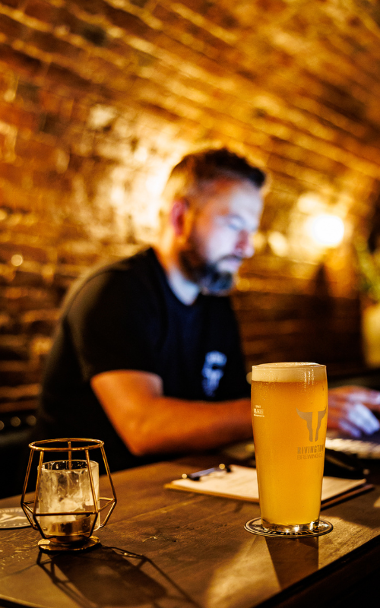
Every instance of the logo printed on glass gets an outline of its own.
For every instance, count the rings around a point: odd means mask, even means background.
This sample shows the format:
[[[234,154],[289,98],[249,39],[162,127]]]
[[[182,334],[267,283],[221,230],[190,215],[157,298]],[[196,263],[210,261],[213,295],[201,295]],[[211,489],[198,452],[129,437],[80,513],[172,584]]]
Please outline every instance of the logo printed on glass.
[[[307,427],[309,434],[309,443],[317,442],[323,418],[324,418],[327,412],[327,407],[323,410],[317,411],[316,424],[315,432],[314,434],[313,421],[313,412],[304,412],[297,409],[297,413],[300,418],[306,422]],[[297,448],[297,460],[304,459],[319,458],[323,457],[324,451],[324,444],[320,444],[316,445],[312,445],[300,447]]]
[[[313,443],[313,412],[304,412],[297,409],[296,407],[298,416],[306,422],[309,433],[309,441]],[[317,424],[314,441],[316,442],[318,440],[318,436],[322,421],[327,412],[327,408],[324,409],[317,412],[318,416]]]
[[[265,417],[264,414],[264,410],[261,406],[256,404],[252,408],[253,416],[258,417]]]

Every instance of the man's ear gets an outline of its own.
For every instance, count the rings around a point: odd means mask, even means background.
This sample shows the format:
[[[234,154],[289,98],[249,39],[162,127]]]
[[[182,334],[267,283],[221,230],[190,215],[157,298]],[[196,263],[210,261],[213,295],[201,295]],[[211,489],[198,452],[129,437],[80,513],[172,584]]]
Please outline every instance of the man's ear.
[[[181,198],[174,201],[172,207],[170,214],[170,220],[174,230],[176,236],[181,236],[184,232],[186,221],[186,215],[188,211],[189,206],[186,200]]]

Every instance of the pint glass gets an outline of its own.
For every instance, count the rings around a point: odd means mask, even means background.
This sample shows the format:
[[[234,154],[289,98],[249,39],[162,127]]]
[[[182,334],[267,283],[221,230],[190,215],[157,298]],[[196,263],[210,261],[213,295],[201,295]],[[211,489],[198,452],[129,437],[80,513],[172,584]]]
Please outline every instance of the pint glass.
[[[261,515],[261,522],[253,520],[245,525],[247,530],[268,535],[295,536],[324,534],[333,528],[330,524],[319,519],[324,461],[328,403],[326,367],[315,363],[292,363],[264,364],[252,367],[252,419]]]

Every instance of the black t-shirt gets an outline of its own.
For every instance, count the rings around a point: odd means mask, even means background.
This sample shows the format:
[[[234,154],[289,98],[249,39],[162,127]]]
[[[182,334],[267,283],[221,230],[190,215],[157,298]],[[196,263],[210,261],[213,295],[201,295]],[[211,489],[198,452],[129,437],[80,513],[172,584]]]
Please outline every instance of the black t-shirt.
[[[192,305],[184,305],[169,288],[165,273],[151,248],[132,257],[97,270],[80,283],[66,305],[47,361],[40,400],[40,411],[35,438],[77,437],[90,437],[104,440],[111,471],[155,460],[151,458],[137,458],[131,455],[113,428],[90,386],[91,378],[100,373],[113,370],[137,370],[155,373],[162,378],[164,395],[189,400],[223,401],[249,395],[236,321],[228,298],[200,295]]]

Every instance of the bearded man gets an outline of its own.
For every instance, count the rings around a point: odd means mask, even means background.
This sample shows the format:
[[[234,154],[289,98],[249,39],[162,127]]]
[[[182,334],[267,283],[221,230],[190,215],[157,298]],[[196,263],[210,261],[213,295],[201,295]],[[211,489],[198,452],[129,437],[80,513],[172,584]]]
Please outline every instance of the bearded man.
[[[217,149],[188,155],[173,169],[164,192],[160,235],[155,245],[129,258],[96,270],[80,283],[66,304],[46,366],[35,438],[76,437],[96,437],[104,440],[111,470],[119,470],[159,458],[164,454],[175,454],[214,448],[251,438],[250,387],[247,382],[237,326],[227,293],[243,260],[254,254],[252,237],[259,227],[265,174],[245,159],[225,149]],[[355,405],[335,398],[332,410],[343,412],[343,419],[347,420]],[[361,429],[361,421],[349,424]]]

